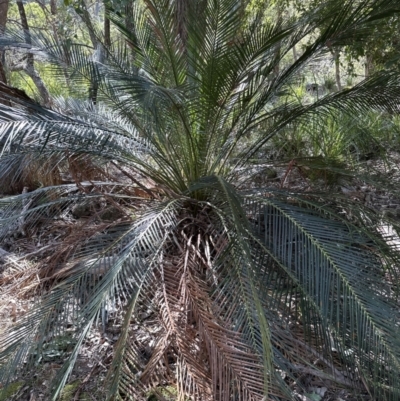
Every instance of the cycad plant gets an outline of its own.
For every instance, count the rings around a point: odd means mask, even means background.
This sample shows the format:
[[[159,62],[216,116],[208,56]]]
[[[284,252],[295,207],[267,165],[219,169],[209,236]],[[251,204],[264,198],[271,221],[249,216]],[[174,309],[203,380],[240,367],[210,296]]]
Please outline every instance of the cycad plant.
[[[376,400],[399,400],[400,346],[396,272],[397,252],[380,234],[378,216],[331,193],[293,193],[276,187],[255,189],[250,180],[254,163],[263,166],[263,149],[283,128],[336,109],[355,115],[371,108],[392,108],[400,91],[400,80],[393,74],[378,75],[349,90],[329,95],[310,105],[278,101],[306,63],[332,46],[360,39],[372,25],[394,11],[397,1],[368,0],[356,5],[350,0],[318,10],[299,20],[264,21],[261,15],[249,13],[239,0],[145,0],[135,3],[128,30],[125,15],[110,10],[109,17],[120,30],[121,39],[104,48],[102,60],[87,53],[87,45],[64,44],[42,33],[32,34],[30,46],[15,32],[1,38],[1,44],[35,52],[54,65],[53,73],[91,89],[91,101],[54,100],[52,109],[10,98],[14,107],[0,105],[1,180],[18,179],[31,160],[49,160],[47,172],[71,173],[73,182],[50,186],[41,186],[19,195],[0,199],[0,234],[3,239],[13,231],[28,233],[40,225],[72,217],[78,205],[98,201],[101,206],[89,229],[65,236],[65,244],[33,276],[41,280],[34,290],[40,299],[14,326],[0,334],[0,381],[4,387],[28,369],[39,365],[47,346],[68,333],[74,345],[53,383],[52,398],[56,398],[67,381],[88,333],[97,324],[107,324],[105,315],[111,306],[118,309],[121,328],[105,388],[106,399],[125,400],[165,399],[162,389],[174,387],[176,400],[292,400],[309,389],[302,379],[308,374],[360,393],[367,390]],[[277,71],[276,66],[294,46],[309,34],[316,38],[296,62]],[[156,320],[156,340],[144,344],[136,330],[147,322]],[[259,136],[251,133],[264,123],[270,128]],[[118,212],[105,217],[100,216],[107,206]],[[89,179],[84,170],[90,164],[95,172]]]

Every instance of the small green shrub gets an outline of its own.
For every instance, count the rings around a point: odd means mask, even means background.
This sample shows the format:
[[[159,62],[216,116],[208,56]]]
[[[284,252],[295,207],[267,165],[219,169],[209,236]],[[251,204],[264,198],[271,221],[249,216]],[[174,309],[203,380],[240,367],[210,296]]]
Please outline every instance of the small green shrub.
[[[334,78],[330,76],[326,76],[324,79],[324,86],[328,92],[331,92],[335,90],[335,88],[336,82]]]

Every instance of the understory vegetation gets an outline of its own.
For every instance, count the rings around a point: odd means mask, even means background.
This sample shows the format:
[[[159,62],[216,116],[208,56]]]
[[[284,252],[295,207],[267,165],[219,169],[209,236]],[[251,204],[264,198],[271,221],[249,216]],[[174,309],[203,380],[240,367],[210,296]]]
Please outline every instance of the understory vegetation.
[[[59,25],[8,24],[0,39],[3,61],[18,55],[23,73],[32,75],[30,90],[8,71],[8,83],[0,82],[0,259],[0,316],[8,319],[0,329],[0,399],[21,399],[27,395],[45,400],[177,400],[184,401],[400,400],[399,220],[400,76],[393,48],[382,57],[360,50],[384,24],[398,26],[398,0],[308,1],[306,10],[294,2],[244,2],[237,0],[143,0],[132,2],[96,3],[103,14],[104,31],[83,2],[65,3],[64,22],[80,18],[80,29],[62,28],[73,34],[63,35]],[[349,61],[348,86],[341,85],[339,60],[345,54],[369,58],[369,72],[360,78]],[[334,63],[336,78],[311,76],[309,67],[330,58]],[[23,15],[20,1],[11,13]],[[371,69],[371,54],[375,55],[376,69]],[[33,10],[36,20],[45,17]]]

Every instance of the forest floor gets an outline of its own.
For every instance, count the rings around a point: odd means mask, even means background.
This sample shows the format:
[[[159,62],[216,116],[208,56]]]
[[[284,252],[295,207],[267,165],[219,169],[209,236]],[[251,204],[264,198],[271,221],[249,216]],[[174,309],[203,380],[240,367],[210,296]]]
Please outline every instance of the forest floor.
[[[66,218],[41,224],[34,230],[20,232],[16,235],[10,234],[0,245],[0,332],[6,330],[21,318],[35,303],[35,291],[42,283],[39,273],[45,262],[54,257],[54,253],[62,246],[74,230],[87,229],[91,224],[96,225],[96,219],[90,220],[102,206],[97,204],[92,204],[84,211],[77,210]],[[105,379],[112,360],[113,348],[119,336],[120,328],[119,310],[111,310],[105,325],[100,322],[90,332],[83,345],[72,374],[61,396],[61,401],[104,401],[104,395],[100,387]],[[0,387],[0,401],[49,401],[50,383],[56,375],[73,344],[68,336],[63,336],[49,348],[45,349],[36,369],[11,386],[6,394]],[[335,190],[356,202],[361,202],[381,213],[388,213],[395,218],[400,218],[400,200],[386,192],[379,191],[361,181],[343,185],[339,182],[334,186]],[[266,184],[279,188],[289,188],[294,191],[323,186],[325,182],[311,182],[299,168],[286,164],[276,169],[274,174],[260,177],[255,174],[250,185]],[[306,372],[301,376],[302,385],[308,389],[308,394],[298,395],[300,401],[352,401],[356,399],[335,383],[320,377],[312,376]],[[135,334],[145,344],[151,344],[157,330],[157,322],[150,314],[143,326],[134,328]],[[392,166],[388,169],[385,163],[374,160],[374,166],[381,170],[383,175],[400,183],[400,170]],[[359,399],[371,400],[367,392],[360,391]],[[166,396],[165,400],[171,401],[176,398]],[[400,161],[400,155],[395,155],[394,160]],[[392,241],[399,240],[394,232]],[[391,227],[383,228],[389,233]],[[149,395],[149,400],[156,400]],[[360,388],[365,387],[360,382]]]

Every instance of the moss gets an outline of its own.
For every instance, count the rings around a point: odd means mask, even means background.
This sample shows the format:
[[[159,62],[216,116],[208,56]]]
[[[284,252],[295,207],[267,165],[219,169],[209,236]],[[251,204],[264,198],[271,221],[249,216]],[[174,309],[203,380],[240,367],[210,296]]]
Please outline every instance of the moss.
[[[74,397],[78,388],[81,383],[79,380],[72,383],[66,385],[61,393],[59,400],[60,401],[70,401],[74,400]],[[84,392],[79,395],[79,401],[90,401],[94,398],[91,398],[89,393],[88,392]]]
[[[147,401],[157,401],[160,399],[156,397],[156,393],[161,394],[165,399],[169,401],[173,401],[177,399],[178,395],[178,392],[176,386],[170,385],[166,386],[159,386],[154,389],[147,394]],[[191,399],[187,397],[185,397],[185,401],[191,401]]]
[[[60,401],[69,401],[73,400],[75,393],[80,383],[81,382],[77,381],[66,385],[62,391],[60,397]]]
[[[7,387],[1,390],[0,391],[0,401],[5,401],[12,396],[17,393],[24,383],[22,382],[13,382],[15,383],[10,383]]]
[[[91,401],[92,399],[89,394],[90,393],[85,392],[83,393],[82,394],[79,399],[79,401]]]

